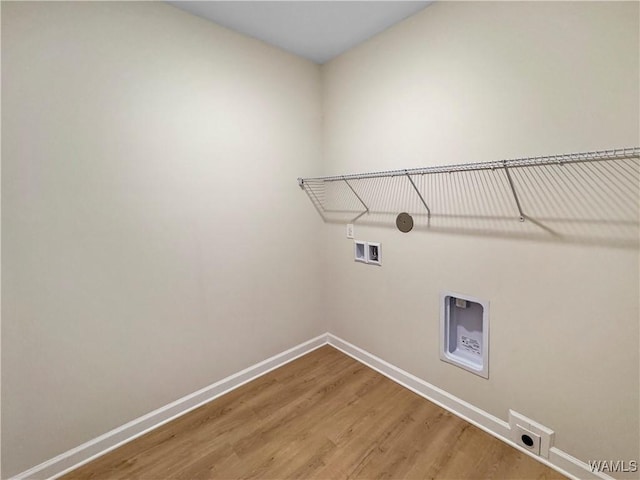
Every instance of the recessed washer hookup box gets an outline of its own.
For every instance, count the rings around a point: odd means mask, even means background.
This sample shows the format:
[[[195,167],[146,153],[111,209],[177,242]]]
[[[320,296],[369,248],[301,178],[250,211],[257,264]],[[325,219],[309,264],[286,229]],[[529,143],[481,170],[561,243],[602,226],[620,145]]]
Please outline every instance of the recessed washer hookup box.
[[[488,312],[489,302],[466,295],[452,292],[443,292],[441,296],[440,335],[440,356],[441,360],[458,366],[482,377],[488,378],[488,352],[489,342],[488,331],[489,327],[488,318]]]

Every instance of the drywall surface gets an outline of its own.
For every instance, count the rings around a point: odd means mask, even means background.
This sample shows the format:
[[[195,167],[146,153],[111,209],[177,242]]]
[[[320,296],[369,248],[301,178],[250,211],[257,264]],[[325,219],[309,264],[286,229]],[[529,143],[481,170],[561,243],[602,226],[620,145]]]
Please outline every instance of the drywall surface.
[[[366,225],[366,215],[355,224],[355,239],[382,242],[383,266],[373,267],[353,261],[353,242],[345,237],[344,224],[326,224],[327,282],[326,300],[329,331],[507,421],[510,407],[556,431],[556,446],[583,460],[637,460],[639,451],[639,361],[638,248],[626,246],[535,240],[501,235],[420,231],[402,234],[393,226]],[[439,2],[323,66],[324,114],[324,174],[329,175],[583,151],[639,145],[639,4],[607,2],[534,3],[514,2]],[[490,344],[488,381],[439,360],[439,294],[448,289],[490,301]]]
[[[7,478],[146,413],[325,331],[319,316],[320,268],[318,232],[321,222],[311,204],[302,200],[295,179],[302,172],[318,172],[321,149],[320,75],[318,66],[158,2],[2,2],[2,319],[2,478]]]

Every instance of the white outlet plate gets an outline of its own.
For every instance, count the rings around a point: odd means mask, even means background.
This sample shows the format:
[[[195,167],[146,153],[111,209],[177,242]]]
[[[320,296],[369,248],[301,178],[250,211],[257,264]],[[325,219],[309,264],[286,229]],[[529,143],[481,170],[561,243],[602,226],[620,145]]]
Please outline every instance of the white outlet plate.
[[[352,239],[354,238],[354,225],[352,224],[347,224],[346,229],[346,234],[347,238]]]
[[[517,444],[528,450],[538,454],[545,458],[549,458],[549,449],[553,446],[555,434],[554,431],[512,410],[509,410],[509,421],[512,440]],[[539,453],[535,452],[525,445],[521,443],[522,429],[528,431],[530,436],[532,434],[539,437]],[[532,436],[534,440],[536,439]]]

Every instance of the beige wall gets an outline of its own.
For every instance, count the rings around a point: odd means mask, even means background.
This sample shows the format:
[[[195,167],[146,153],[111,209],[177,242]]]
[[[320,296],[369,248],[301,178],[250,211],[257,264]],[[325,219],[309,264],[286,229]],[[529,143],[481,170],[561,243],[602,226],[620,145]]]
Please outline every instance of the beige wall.
[[[638,145],[638,3],[438,3],[321,68],[160,3],[2,3],[2,476],[8,477],[195,390],[327,330],[505,420],[510,407],[554,429],[558,446],[583,460],[638,458],[639,357],[638,249],[418,231],[404,236],[392,228],[356,225],[356,237],[384,243],[381,269],[354,263],[343,225],[324,224],[295,183],[295,177],[462,162]],[[443,288],[468,293],[491,301],[490,380],[485,380],[438,360],[438,294]]]
[[[319,168],[321,124],[320,67],[159,2],[2,3],[2,277],[2,435],[3,479],[23,470],[165,404],[324,332],[319,315],[320,264],[309,252],[318,250],[320,221],[311,205],[302,198],[295,177]]]
[[[638,249],[449,234],[419,231],[405,235],[390,227],[356,225],[356,239],[382,242],[383,266],[379,268],[353,262],[353,243],[345,238],[344,224],[326,225],[327,269],[326,315],[329,320],[329,331],[505,420],[511,407],[556,431],[556,446],[581,459],[637,459],[639,454]],[[595,3],[440,2],[323,66],[324,110],[324,175],[583,151],[639,144],[639,70],[638,3]],[[466,293],[490,301],[490,378],[486,380],[439,360],[439,294],[443,289]]]

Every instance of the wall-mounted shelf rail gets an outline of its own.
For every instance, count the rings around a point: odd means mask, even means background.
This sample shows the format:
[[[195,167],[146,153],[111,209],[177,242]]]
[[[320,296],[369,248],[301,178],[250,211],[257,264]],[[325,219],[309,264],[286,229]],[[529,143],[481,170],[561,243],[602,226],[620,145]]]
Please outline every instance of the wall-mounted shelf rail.
[[[467,231],[531,235],[536,232],[551,236],[568,238],[579,229],[588,226],[592,233],[596,226],[600,227],[599,239],[615,237],[613,231],[618,227],[626,230],[624,237],[638,243],[640,164],[640,146],[587,152],[438,166],[298,179],[299,185],[307,194],[325,221],[344,223],[357,222],[393,225],[395,216],[402,211],[417,216],[421,227],[451,231]],[[517,219],[526,226],[504,228],[504,221]]]

